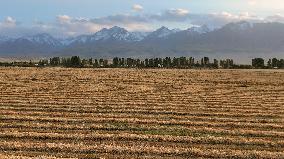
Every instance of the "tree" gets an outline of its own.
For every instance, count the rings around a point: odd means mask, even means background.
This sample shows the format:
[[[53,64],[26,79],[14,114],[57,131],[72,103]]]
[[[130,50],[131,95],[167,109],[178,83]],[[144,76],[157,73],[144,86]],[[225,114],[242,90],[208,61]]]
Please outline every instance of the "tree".
[[[278,67],[283,69],[284,67],[284,59],[280,59],[279,62],[278,66],[280,66]]]
[[[53,66],[59,66],[60,64],[60,58],[58,57],[54,57],[50,59],[50,65]]]
[[[118,57],[114,57],[116,58],[113,58],[113,67],[116,67],[114,68],[119,67],[119,61]]]
[[[106,58],[103,62],[103,67],[106,68],[108,67],[108,60]]]
[[[152,68],[154,67],[154,61],[151,57],[151,59],[149,59],[149,67]]]
[[[89,60],[89,65],[91,65],[92,67],[93,63],[93,59],[91,57]]]
[[[61,62],[62,60],[61,64],[65,67],[71,67],[71,59],[69,58],[62,58]]]
[[[186,57],[181,57],[179,58],[180,66],[180,67],[185,68],[187,67],[187,61]]]
[[[180,68],[180,60],[181,59],[174,57],[172,63],[172,67],[176,68]]]
[[[170,68],[171,66],[171,58],[169,57],[167,57],[163,59],[163,67]]]
[[[79,56],[72,56],[70,61],[71,67],[82,67],[82,65],[81,60]]]
[[[99,63],[97,59],[95,59],[94,62],[93,67],[98,68],[99,67]]]
[[[264,59],[262,58],[256,58],[252,59],[252,66],[255,68],[259,68],[257,69],[264,68]]]
[[[149,59],[147,57],[145,60],[145,67],[149,67]]]
[[[234,61],[231,59],[228,59],[224,60],[220,60],[220,66],[223,68],[227,69],[228,68],[232,68],[234,65]]]
[[[204,66],[204,59],[202,57],[201,62],[201,66]]]
[[[209,65],[210,61],[209,62],[209,57],[204,57],[204,65],[207,66]]]
[[[127,57],[126,62],[127,67],[133,67],[134,65],[134,60],[132,58],[128,58]]]
[[[214,59],[213,68],[219,68],[219,63],[217,59]]]
[[[48,60],[40,60],[38,64],[38,66],[43,67],[48,65]]]
[[[104,65],[104,59],[99,59],[99,67],[103,67]]]
[[[272,68],[272,60],[270,58],[267,63],[267,66],[270,68]]]
[[[278,59],[277,58],[273,58],[272,61],[272,66],[273,68],[278,67]]]
[[[189,66],[192,67],[195,65],[195,59],[192,57],[190,57],[189,60]]]

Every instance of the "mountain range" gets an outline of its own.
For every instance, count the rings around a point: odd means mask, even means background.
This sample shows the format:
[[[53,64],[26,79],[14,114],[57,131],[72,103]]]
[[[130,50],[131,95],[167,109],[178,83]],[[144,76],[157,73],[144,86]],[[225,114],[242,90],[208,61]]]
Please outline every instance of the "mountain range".
[[[82,35],[75,37],[64,39],[57,39],[46,33],[16,38],[11,38],[0,35],[0,57],[41,57],[64,56],[79,55],[83,57],[113,57],[117,56],[124,57],[128,56],[135,57],[175,56],[203,56],[203,55],[215,57],[221,56],[228,57],[261,57],[265,56],[269,57],[284,56],[284,24],[280,23],[251,23],[243,21],[236,23],[230,23],[218,29],[209,29],[206,25],[198,27],[192,27],[186,30],[175,29],[171,30],[166,27],[162,27],[152,32],[130,32],[123,28],[115,26],[108,29],[105,28],[91,35]]]

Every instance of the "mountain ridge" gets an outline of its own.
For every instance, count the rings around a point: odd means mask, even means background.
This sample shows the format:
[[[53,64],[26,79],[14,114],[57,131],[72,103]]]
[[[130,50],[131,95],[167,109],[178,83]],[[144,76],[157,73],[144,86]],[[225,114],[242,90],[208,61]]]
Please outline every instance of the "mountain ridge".
[[[254,56],[268,54],[272,56],[276,53],[281,56],[284,51],[284,24],[280,23],[251,23],[243,21],[235,23],[230,23],[218,29],[209,29],[206,25],[198,27],[194,27],[184,30],[180,30],[170,29],[164,26],[152,32],[142,33],[144,32],[130,32],[123,28],[115,26],[109,29],[105,28],[91,35],[81,35],[76,37],[65,39],[57,39],[48,34],[38,34],[33,36],[23,37],[15,39],[9,38],[0,38],[0,56],[33,56],[44,57],[59,56],[78,55],[86,57],[96,57],[133,56],[142,56],[146,57],[151,56],[183,56],[207,54],[213,55],[220,54],[228,55],[241,54],[248,56]]]

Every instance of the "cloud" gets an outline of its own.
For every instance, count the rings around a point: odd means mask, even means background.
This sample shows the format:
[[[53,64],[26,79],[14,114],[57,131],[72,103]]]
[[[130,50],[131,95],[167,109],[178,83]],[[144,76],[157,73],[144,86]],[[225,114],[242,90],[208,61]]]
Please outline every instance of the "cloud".
[[[167,11],[169,15],[170,14],[178,16],[185,16],[189,14],[189,11],[188,10],[179,8],[180,9],[171,9]]]
[[[255,0],[248,0],[248,4],[251,6],[253,6],[257,5],[257,1]]]
[[[118,15],[114,15],[105,17],[91,19],[90,21],[94,23],[109,25],[113,25],[118,24],[116,25],[124,24],[141,23],[145,23],[149,22],[149,19],[145,16],[124,14],[116,14]]]
[[[58,37],[75,36],[77,36],[83,34],[91,34],[96,32],[102,29],[103,28],[110,28],[114,26],[118,26],[123,27],[128,30],[131,31],[148,31],[153,29],[149,27],[149,22],[146,17],[137,15],[121,14],[117,14],[117,15],[95,18],[73,17],[66,15],[60,15],[56,16],[56,20],[54,22],[50,23],[39,22],[39,21],[35,22],[33,27],[38,29],[35,30],[41,30],[45,32],[49,33]]]
[[[66,23],[71,21],[69,20],[73,19],[69,16],[67,15],[58,15],[57,17],[57,21],[60,23]]]
[[[142,5],[136,4],[132,6],[132,8],[133,10],[138,12],[143,10],[144,9]]]
[[[20,24],[22,23],[16,22],[18,21],[14,18],[9,16],[4,19],[5,20],[0,21],[0,35],[12,37],[17,37],[25,35],[28,35],[32,33],[37,33],[37,31],[41,32],[41,28],[40,30],[38,30],[32,27],[25,27]]]
[[[0,21],[0,35],[8,36],[12,36],[12,37],[14,36],[21,35],[23,34],[21,33],[25,31],[20,27],[20,23],[19,23],[12,17],[9,16],[4,19],[5,20]]]
[[[219,13],[205,14],[200,14],[190,13],[189,10],[183,9],[171,9],[163,12],[159,14],[152,15],[148,18],[157,22],[178,23],[182,23],[194,25],[207,25],[213,27],[220,27],[226,24],[231,22],[244,21],[244,20],[253,22],[261,20],[261,18],[247,12],[242,13],[238,14],[234,14],[227,12],[224,11]]]
[[[192,13],[188,10],[179,8],[177,9],[172,9],[166,10],[158,14],[119,14],[102,17],[93,18],[77,17],[72,17],[68,15],[59,15],[55,17],[54,21],[51,22],[35,21],[31,24],[27,26],[24,25],[12,17],[7,17],[0,22],[0,35],[11,36],[15,37],[16,36],[31,35],[39,33],[48,33],[56,37],[62,37],[75,36],[83,34],[91,34],[96,32],[104,28],[109,28],[115,26],[125,27],[124,28],[130,31],[151,31],[162,25],[165,25],[171,27],[180,27],[187,28],[192,26],[196,26],[207,25],[212,28],[220,27],[228,23],[233,22],[243,21],[256,22],[284,22],[284,16],[280,15],[275,15],[264,18],[261,18],[247,12],[242,13],[238,14],[233,14],[228,12],[224,12],[208,14],[198,14]]]
[[[276,15],[269,16],[264,19],[266,22],[277,22],[284,23],[284,16],[280,14],[274,14]]]
[[[13,18],[9,16],[7,17],[1,22],[0,23],[0,27],[3,27],[1,28],[6,27],[13,27],[17,25],[17,21]]]
[[[258,12],[263,11],[268,12],[266,11],[272,12],[270,11],[277,12],[283,12],[284,7],[283,4],[283,0],[246,0],[246,1],[244,0],[244,4],[245,4],[252,10],[257,10]]]
[[[13,18],[9,16],[5,18],[7,19],[4,20],[4,23],[9,24],[16,24],[16,20]]]
[[[246,21],[254,22],[258,22],[262,19],[258,17],[247,12],[242,13],[238,14],[233,14],[225,11],[220,13],[204,14],[199,14],[191,15],[190,17],[190,21],[192,24],[199,25],[207,25],[214,28],[215,27],[220,27],[226,24],[233,22]]]
[[[166,10],[163,12],[159,14],[152,15],[149,17],[151,21],[152,20],[160,21],[177,22],[186,21],[189,17],[189,11],[185,9],[180,9],[181,8],[177,9],[172,9]]]

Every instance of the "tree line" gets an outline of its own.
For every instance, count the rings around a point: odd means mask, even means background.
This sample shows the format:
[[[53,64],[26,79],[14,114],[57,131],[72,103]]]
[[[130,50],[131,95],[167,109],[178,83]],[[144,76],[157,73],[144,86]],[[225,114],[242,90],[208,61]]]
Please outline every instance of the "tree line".
[[[275,58],[269,59],[266,64],[264,58],[256,58],[252,59],[251,65],[239,65],[234,63],[233,59],[228,59],[220,60],[214,59],[210,61],[209,57],[204,57],[198,60],[192,57],[176,57],[170,58],[172,57],[158,58],[147,58],[142,60],[135,58],[122,58],[116,57],[111,60],[107,59],[95,59],[91,58],[87,59],[82,59],[78,56],[74,56],[70,57],[54,57],[47,60],[47,59],[36,62],[31,61],[27,62],[0,62],[0,66],[13,67],[13,66],[24,67],[56,67],[79,68],[177,68],[181,69],[194,68],[209,68],[216,69],[220,68],[227,69],[268,69],[275,68],[284,69],[284,59],[279,59]]]

